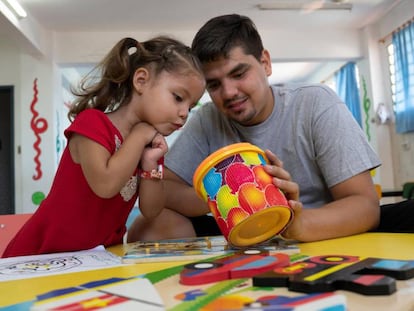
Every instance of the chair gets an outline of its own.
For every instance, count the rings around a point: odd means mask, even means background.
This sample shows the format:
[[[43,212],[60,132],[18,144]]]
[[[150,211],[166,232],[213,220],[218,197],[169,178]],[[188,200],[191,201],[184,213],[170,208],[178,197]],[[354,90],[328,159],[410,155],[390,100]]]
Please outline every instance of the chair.
[[[414,199],[414,182],[405,182],[403,186],[402,197],[406,199]]]
[[[31,212],[27,214],[14,214],[0,215],[0,255],[2,255],[9,242],[32,215]]]
[[[379,184],[375,184],[375,187],[378,195],[380,199],[384,197],[401,197],[404,199],[414,199],[414,182],[407,182],[403,184],[402,190],[400,190],[384,191]]]

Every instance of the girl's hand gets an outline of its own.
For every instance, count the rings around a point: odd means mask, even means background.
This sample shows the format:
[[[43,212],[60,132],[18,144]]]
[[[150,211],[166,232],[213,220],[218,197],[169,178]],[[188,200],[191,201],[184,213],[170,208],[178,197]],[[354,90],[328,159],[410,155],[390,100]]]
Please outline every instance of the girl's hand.
[[[156,133],[151,142],[151,143],[146,146],[143,152],[141,159],[141,168],[146,171],[150,171],[157,168],[157,163],[165,154],[168,150],[168,146],[164,136],[158,133]]]
[[[138,122],[132,127],[131,131],[130,136],[134,136],[146,145],[150,144],[158,132],[157,131],[153,126],[145,122]]]

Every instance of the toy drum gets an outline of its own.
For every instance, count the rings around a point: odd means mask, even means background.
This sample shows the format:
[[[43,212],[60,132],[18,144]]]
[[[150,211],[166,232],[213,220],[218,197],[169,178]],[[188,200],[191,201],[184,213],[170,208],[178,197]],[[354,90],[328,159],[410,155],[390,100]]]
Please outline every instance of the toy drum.
[[[193,184],[198,196],[205,200],[222,233],[229,243],[238,247],[250,246],[267,240],[282,232],[289,224],[294,216],[282,191],[272,183],[272,177],[264,171],[263,165],[268,163],[264,151],[254,145],[247,143],[237,143],[220,149],[208,156],[197,168],[193,177]]]

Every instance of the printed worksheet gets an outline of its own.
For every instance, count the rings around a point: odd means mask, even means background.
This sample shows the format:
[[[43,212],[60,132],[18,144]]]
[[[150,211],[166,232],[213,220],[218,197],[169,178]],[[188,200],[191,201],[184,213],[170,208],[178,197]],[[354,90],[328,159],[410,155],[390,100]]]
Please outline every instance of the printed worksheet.
[[[114,267],[122,265],[121,258],[105,250],[104,246],[99,246],[89,250],[74,252],[70,252],[49,254],[6,258],[0,259],[0,282],[26,278],[75,272]]]

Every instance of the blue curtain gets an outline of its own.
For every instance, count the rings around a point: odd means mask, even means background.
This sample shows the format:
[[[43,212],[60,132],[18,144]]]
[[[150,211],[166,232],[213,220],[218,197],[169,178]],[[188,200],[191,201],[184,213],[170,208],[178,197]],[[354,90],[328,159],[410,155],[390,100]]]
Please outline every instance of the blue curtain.
[[[354,62],[349,62],[342,67],[335,75],[337,92],[339,96],[349,109],[360,126],[362,127],[361,109],[360,104],[359,90],[357,81],[356,76],[356,66]]]
[[[402,133],[414,131],[414,51],[414,23],[411,24],[399,31],[394,33],[392,37],[392,40],[394,48],[395,66],[395,88],[395,101],[394,105],[396,121],[396,129],[397,133]]]

